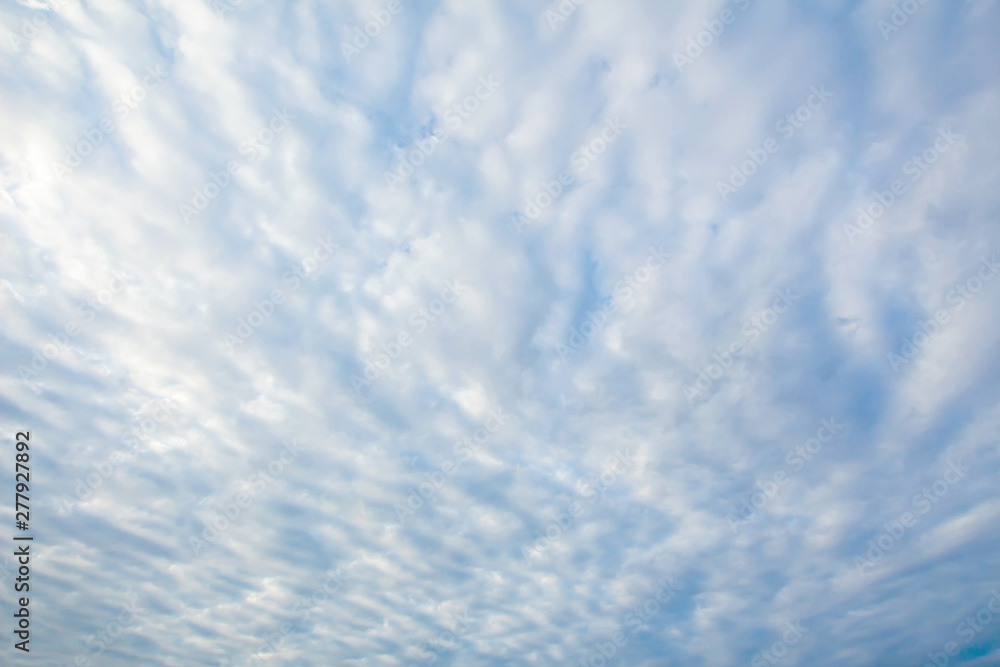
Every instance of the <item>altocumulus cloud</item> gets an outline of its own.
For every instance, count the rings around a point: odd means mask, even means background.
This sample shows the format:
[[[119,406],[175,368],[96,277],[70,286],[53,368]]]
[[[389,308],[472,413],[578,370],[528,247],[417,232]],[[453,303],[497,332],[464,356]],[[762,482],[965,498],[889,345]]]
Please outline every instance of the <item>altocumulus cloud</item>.
[[[32,431],[31,654],[12,648],[12,606],[3,602],[3,665],[612,665],[991,665],[1000,662],[995,607],[1000,454],[1000,290],[985,277],[1000,246],[996,53],[1000,8],[996,2],[654,2],[285,2],[149,0],[143,3],[7,2],[0,51],[0,304],[3,308],[0,431],[8,471],[16,432]],[[833,416],[838,430],[820,449],[807,444]],[[960,462],[964,473],[939,494],[944,472]],[[14,521],[13,493],[0,497],[4,521]],[[3,561],[5,601],[18,564]]]

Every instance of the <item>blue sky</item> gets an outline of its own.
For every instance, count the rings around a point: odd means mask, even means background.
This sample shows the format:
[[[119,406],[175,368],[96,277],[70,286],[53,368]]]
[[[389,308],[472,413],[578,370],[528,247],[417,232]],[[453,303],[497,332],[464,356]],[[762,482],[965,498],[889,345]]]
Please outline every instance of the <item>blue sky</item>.
[[[12,461],[15,432],[32,431],[32,655],[19,654],[4,624],[3,664],[204,666],[621,665],[1000,665],[1000,478],[1000,274],[999,10],[994,0],[605,2],[151,0],[138,3],[20,0],[0,6],[0,177],[0,437]],[[0,556],[2,615],[12,625],[13,558]],[[0,500],[13,532],[12,492]]]

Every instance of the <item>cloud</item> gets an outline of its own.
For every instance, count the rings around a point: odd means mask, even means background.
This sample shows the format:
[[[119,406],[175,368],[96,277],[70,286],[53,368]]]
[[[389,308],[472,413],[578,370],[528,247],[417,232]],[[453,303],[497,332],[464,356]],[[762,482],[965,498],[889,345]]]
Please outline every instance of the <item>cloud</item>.
[[[140,5],[23,2],[4,8],[0,108],[0,303],[3,309],[0,439],[31,431],[31,656],[6,647],[11,664],[216,665],[850,665],[992,663],[1000,625],[983,623],[970,642],[957,626],[987,608],[996,580],[997,465],[1000,285],[979,276],[998,251],[996,3],[815,2],[592,2],[282,3],[154,0]],[[935,488],[952,463],[969,467],[959,482]],[[836,436],[821,442],[822,425],[836,423]]]

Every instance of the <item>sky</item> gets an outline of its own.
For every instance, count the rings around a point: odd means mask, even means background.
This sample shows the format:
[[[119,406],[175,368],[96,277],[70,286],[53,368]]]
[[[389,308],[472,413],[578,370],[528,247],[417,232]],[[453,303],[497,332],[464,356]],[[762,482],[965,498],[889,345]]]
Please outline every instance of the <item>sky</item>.
[[[3,447],[0,665],[205,666],[876,666],[1000,665],[1000,263],[1000,58],[1000,8],[995,0],[703,0],[696,2],[641,0],[294,0],[8,0],[0,5],[0,432]],[[30,653],[17,648],[14,540],[30,533]],[[14,528],[16,433],[30,432],[30,530]]]

